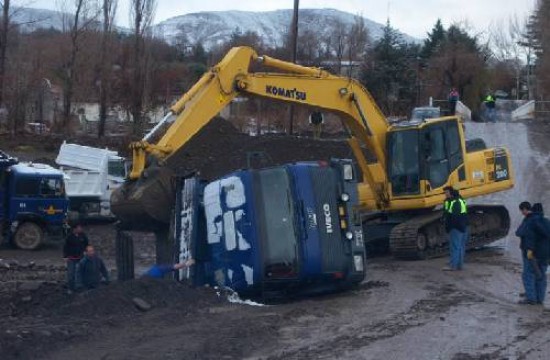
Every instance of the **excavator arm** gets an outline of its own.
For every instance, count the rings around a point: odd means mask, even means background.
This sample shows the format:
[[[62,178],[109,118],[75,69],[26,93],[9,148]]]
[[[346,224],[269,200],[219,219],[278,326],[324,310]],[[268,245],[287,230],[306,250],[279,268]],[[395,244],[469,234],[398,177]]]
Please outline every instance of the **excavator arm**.
[[[238,47],[230,50],[221,62],[204,75],[179,101],[172,106],[170,114],[141,141],[131,144],[133,155],[133,168],[129,178],[136,180],[142,176],[149,154],[161,163],[183,146],[203,127],[237,96],[242,95],[270,98],[282,102],[301,104],[339,114],[351,135],[349,142],[367,183],[373,191],[379,208],[388,202],[386,173],[385,142],[388,126],[384,117],[367,90],[354,80],[333,75],[319,68],[305,67],[266,56],[258,56],[254,50],[248,47]],[[276,73],[249,71],[254,62],[280,71]],[[148,143],[166,123],[171,123],[167,131],[156,144]],[[369,164],[364,156],[362,145],[366,147],[376,158],[376,162]]]
[[[170,166],[160,166],[182,147],[238,95],[267,98],[286,103],[295,103],[339,114],[350,135],[349,143],[365,180],[359,186],[360,208],[368,210],[403,211],[432,209],[444,200],[443,188],[446,184],[460,187],[463,197],[474,197],[508,189],[513,186],[513,175],[510,157],[506,149],[498,148],[468,153],[463,132],[456,117],[446,117],[404,126],[390,127],[368,91],[355,80],[333,75],[319,68],[305,67],[258,54],[250,47],[238,47],[230,50],[227,55],[174,104],[170,113],[142,140],[131,145],[133,153],[133,167],[129,180],[112,194],[111,209],[123,222],[150,229],[145,220],[151,219],[161,228],[168,223],[175,199]],[[479,235],[487,239],[500,232],[494,229],[505,228],[506,217],[499,214],[493,218],[493,227]],[[401,162],[396,162],[399,157],[386,152],[386,141],[390,146],[400,144],[408,147],[401,149]],[[252,71],[260,65],[278,72],[262,72]],[[363,151],[366,147],[376,160],[368,162]],[[168,125],[167,131],[161,136],[160,130]],[[479,217],[481,223],[491,223],[485,218]],[[391,166],[387,166],[388,156],[392,156]],[[439,144],[443,148],[438,152],[434,151]],[[454,126],[454,139],[449,136]]]

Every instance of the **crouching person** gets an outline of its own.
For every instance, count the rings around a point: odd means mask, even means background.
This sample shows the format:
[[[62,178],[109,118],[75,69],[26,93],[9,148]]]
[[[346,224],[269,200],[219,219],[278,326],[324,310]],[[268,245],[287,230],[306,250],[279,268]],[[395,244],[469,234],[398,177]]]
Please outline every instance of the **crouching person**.
[[[86,247],[85,255],[78,265],[79,284],[85,289],[90,289],[97,288],[103,278],[106,284],[110,281],[108,272],[103,260],[96,254],[93,246],[90,245]]]
[[[142,277],[147,278],[155,278],[160,279],[164,278],[167,274],[186,268],[190,267],[195,264],[194,259],[190,259],[182,263],[178,263],[171,265],[159,265],[155,264],[144,273]]]

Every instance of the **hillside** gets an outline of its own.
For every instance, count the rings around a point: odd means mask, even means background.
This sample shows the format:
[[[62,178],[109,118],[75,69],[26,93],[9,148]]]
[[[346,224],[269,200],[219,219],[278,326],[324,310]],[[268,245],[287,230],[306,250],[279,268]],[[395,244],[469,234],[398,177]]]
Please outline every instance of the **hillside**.
[[[243,32],[256,31],[267,47],[283,46],[283,40],[289,27],[292,16],[292,9],[263,12],[231,11],[205,12],[193,13],[174,17],[161,22],[155,26],[155,33],[160,37],[173,44],[178,42],[178,36],[184,33],[191,44],[200,42],[208,49],[229,39],[232,33],[237,29]],[[333,9],[302,9],[299,16],[299,27],[300,31],[308,30],[316,34],[321,38],[326,37],[330,34],[335,32],[335,28],[341,24],[348,28],[355,22],[355,15],[353,14]],[[376,39],[381,36],[384,25],[365,18],[365,23],[369,31],[371,38]],[[408,41],[419,41],[413,37],[403,34],[404,39]]]

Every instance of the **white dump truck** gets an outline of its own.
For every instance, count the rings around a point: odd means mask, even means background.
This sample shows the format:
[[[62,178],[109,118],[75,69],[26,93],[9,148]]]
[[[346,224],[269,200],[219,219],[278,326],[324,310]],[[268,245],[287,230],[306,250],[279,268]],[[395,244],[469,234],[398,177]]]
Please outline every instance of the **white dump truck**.
[[[73,217],[77,212],[79,218],[101,217],[108,218],[114,217],[111,212],[110,199],[112,191],[120,186],[124,181],[126,174],[125,159],[115,151],[68,143],[64,142],[61,146],[59,153],[56,159],[56,163],[66,175],[66,192],[70,200],[70,207]]]

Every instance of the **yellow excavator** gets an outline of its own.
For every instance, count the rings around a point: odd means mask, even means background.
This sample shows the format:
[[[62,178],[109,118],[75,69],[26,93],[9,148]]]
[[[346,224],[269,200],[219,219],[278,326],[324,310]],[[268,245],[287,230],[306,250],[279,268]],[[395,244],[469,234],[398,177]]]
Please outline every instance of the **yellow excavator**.
[[[358,183],[358,202],[356,209],[362,223],[365,240],[374,242],[385,239],[394,255],[400,258],[424,258],[438,256],[447,252],[448,246],[441,220],[443,211],[438,207],[444,200],[444,187],[449,186],[459,189],[463,198],[471,198],[510,189],[515,183],[509,150],[501,147],[470,146],[465,137],[461,119],[455,116],[389,124],[370,94],[359,82],[350,78],[334,75],[320,68],[307,67],[257,54],[251,47],[235,47],[172,106],[171,111],[142,141],[132,143],[133,167],[128,181],[112,195],[112,209],[119,219],[130,228],[153,230],[169,226],[175,196],[170,159],[225,107],[238,96],[269,98],[284,103],[294,103],[309,106],[312,110],[329,112],[339,115],[349,135],[348,142],[362,175],[362,182]],[[470,206],[470,248],[481,246],[507,235],[510,224],[509,214],[504,206],[486,205]],[[272,68],[278,72],[252,71],[258,68]],[[375,158],[367,160],[366,151]]]

